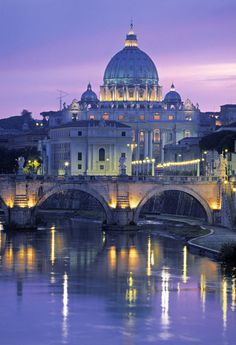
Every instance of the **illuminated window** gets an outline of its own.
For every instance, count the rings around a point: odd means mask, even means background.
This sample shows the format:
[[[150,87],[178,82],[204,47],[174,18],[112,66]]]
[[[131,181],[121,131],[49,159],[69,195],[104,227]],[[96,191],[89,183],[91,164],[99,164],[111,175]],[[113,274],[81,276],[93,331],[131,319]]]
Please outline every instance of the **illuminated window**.
[[[142,130],[140,133],[140,142],[144,142],[144,133]]]
[[[190,130],[184,130],[184,137],[186,138],[191,137],[191,133]]]
[[[154,115],[153,118],[155,120],[160,120],[161,118],[161,116],[159,115]]]
[[[154,132],[154,142],[160,142],[160,130],[158,129],[157,128]]]
[[[103,120],[109,120],[109,114],[108,113],[104,113],[102,117]]]
[[[90,120],[94,120],[95,119],[94,115],[90,115],[89,118]]]
[[[119,122],[120,121],[124,120],[124,115],[119,115],[118,118]]]
[[[168,115],[168,120],[171,121],[175,118],[174,117],[173,115]]]
[[[140,115],[139,117],[140,121],[144,121],[145,118],[144,115]]]

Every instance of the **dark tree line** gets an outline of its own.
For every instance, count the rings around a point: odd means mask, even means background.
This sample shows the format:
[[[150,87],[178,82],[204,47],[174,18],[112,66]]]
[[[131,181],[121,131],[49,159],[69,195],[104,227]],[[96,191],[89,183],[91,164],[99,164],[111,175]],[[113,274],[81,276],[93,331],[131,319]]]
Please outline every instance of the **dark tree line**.
[[[36,161],[40,164],[41,163],[40,154],[35,147],[29,147],[27,148],[15,150],[9,150],[6,148],[0,148],[0,173],[2,174],[6,174],[13,173],[17,172],[18,166],[18,165],[17,161],[18,157],[23,156],[25,159],[25,166],[27,166],[29,162]]]

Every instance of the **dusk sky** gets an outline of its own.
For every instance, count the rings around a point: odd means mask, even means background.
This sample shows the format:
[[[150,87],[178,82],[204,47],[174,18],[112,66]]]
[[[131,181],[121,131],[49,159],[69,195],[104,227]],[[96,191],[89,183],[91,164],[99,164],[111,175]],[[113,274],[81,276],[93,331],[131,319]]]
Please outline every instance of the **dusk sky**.
[[[70,94],[64,99],[68,104],[75,98],[79,99],[90,80],[95,92],[99,93],[99,87],[102,83],[103,75],[106,66],[113,55],[123,48],[125,36],[128,30],[131,17],[133,18],[135,30],[138,36],[139,47],[147,53],[156,64],[164,94],[169,90],[172,80],[184,100],[189,97],[194,103],[199,103],[201,110],[218,110],[220,105],[227,103],[236,103],[236,0],[121,0],[117,1],[107,0],[0,0],[0,117],[18,115],[25,108],[31,111],[35,117],[42,111],[59,109],[57,89],[62,89]]]

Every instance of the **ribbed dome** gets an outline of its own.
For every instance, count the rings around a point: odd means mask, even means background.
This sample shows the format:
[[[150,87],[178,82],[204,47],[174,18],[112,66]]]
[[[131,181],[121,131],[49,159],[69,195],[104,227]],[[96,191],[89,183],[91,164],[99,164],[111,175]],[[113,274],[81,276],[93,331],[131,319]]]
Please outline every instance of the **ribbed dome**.
[[[173,85],[172,83],[170,91],[165,95],[164,102],[170,104],[170,103],[173,104],[180,103],[182,102],[181,97],[177,91],[175,89],[174,83]]]
[[[141,50],[138,47],[137,37],[133,31],[133,27],[131,23],[131,29],[126,38],[125,44],[125,48],[119,52],[111,59],[106,68],[104,75],[104,84],[107,85],[115,84],[116,85],[130,85],[141,84],[158,85],[158,74],[155,65],[149,56]]]
[[[89,83],[86,91],[82,94],[81,98],[81,102],[90,103],[94,103],[98,102],[98,99],[96,93],[93,91],[92,90],[91,84]]]

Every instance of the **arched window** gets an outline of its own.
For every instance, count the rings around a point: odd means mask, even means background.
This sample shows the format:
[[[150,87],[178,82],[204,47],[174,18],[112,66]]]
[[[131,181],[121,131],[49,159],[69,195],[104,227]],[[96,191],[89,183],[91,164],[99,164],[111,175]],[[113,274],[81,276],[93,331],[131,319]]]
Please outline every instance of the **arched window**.
[[[100,148],[99,151],[99,161],[105,161],[105,149],[104,148]]]

